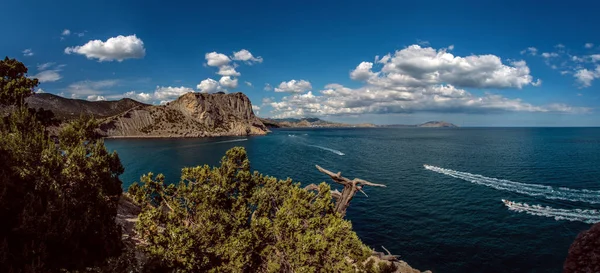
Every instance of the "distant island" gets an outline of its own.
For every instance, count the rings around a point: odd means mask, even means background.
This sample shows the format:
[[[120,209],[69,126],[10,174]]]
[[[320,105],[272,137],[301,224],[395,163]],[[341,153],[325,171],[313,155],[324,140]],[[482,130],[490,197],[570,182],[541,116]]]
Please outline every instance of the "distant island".
[[[460,127],[454,124],[443,121],[431,121],[420,124],[414,125],[393,124],[389,125],[380,125],[377,127],[394,128],[410,127],[439,128],[455,128]]]

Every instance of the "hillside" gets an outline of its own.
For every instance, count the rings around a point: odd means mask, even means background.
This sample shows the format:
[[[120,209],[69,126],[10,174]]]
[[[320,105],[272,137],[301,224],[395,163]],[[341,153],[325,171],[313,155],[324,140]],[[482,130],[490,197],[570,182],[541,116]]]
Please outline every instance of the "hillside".
[[[164,105],[157,106],[153,105],[132,108],[122,113],[105,119],[100,127],[101,133],[108,137],[196,137],[262,135],[267,133],[268,129],[253,113],[251,103],[247,96],[241,93],[226,94],[222,93],[209,94],[203,93],[188,93],[183,95],[176,100]]]
[[[52,111],[57,119],[61,121],[71,120],[83,116],[92,116],[100,120],[99,133],[107,137],[196,137],[229,136],[263,135],[267,133],[268,129],[253,113],[251,103],[247,96],[241,93],[226,94],[222,93],[209,94],[201,93],[188,93],[165,105],[150,105],[126,98],[116,101],[90,101],[66,98],[47,93],[42,93],[26,98],[29,108],[42,108]],[[10,111],[10,108],[5,108],[1,111]],[[52,127],[51,132],[56,131]]]
[[[318,118],[291,118],[279,119],[261,118],[261,120],[267,127],[272,128],[310,128],[308,127],[316,128],[323,127],[323,128],[346,127],[375,127],[375,125],[367,123],[357,124],[351,124],[331,122],[322,120]]]
[[[57,119],[66,120],[77,118],[81,115],[88,116],[93,116],[97,118],[102,118],[115,115],[136,107],[143,107],[149,105],[127,98],[116,101],[94,101],[94,102],[85,100],[64,98],[50,93],[42,93],[40,94],[36,94],[26,99],[29,107],[37,109],[42,108],[52,111]]]

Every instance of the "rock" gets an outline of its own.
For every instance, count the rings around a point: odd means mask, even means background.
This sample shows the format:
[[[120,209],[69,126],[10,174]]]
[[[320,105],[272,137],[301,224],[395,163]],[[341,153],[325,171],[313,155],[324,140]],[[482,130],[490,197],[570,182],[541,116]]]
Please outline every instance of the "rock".
[[[597,223],[588,230],[580,233],[570,247],[563,267],[564,273],[587,272],[592,273],[600,272],[600,223]]]
[[[118,115],[105,119],[100,126],[100,133],[108,137],[199,137],[232,136],[263,135],[269,132],[267,128],[253,113],[251,103],[247,96],[241,93],[226,94],[222,93],[211,94],[190,92],[165,105],[156,106],[150,105],[142,107],[136,107]]]

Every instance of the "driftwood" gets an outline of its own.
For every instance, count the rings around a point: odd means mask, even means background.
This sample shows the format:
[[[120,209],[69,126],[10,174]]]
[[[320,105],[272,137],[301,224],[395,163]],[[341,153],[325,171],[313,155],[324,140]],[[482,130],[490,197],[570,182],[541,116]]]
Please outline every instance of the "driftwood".
[[[328,175],[335,182],[344,186],[344,189],[340,192],[336,190],[331,192],[332,196],[336,199],[336,203],[335,208],[336,212],[340,213],[342,217],[344,216],[351,200],[358,191],[362,192],[365,196],[369,197],[362,189],[365,185],[369,186],[382,187],[386,187],[385,185],[373,183],[362,179],[356,178],[352,180],[341,176],[341,172],[334,173],[319,166],[315,165],[318,170],[323,173]],[[306,190],[317,190],[318,186],[314,184],[311,184],[305,187]]]
[[[392,255],[389,250],[387,250],[383,245],[382,248],[388,253],[386,254],[382,252],[378,252],[374,250],[372,251],[372,255],[375,256],[381,260],[389,261],[391,262],[395,262],[399,261],[399,259],[400,255]]]

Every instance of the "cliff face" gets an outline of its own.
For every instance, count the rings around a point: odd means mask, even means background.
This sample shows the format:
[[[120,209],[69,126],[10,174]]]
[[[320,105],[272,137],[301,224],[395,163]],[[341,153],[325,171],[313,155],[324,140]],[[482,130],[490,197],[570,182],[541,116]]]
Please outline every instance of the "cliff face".
[[[136,107],[118,115],[105,119],[100,127],[101,133],[109,137],[195,137],[228,136],[263,135],[267,133],[268,129],[253,113],[251,103],[247,96],[241,93],[226,94],[222,93],[211,94],[197,93],[188,93],[165,105],[155,106]]]

